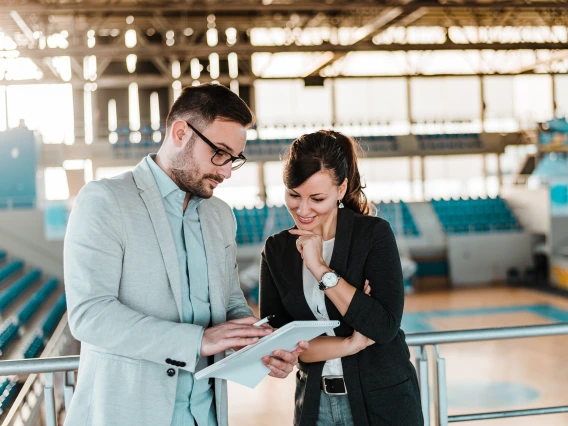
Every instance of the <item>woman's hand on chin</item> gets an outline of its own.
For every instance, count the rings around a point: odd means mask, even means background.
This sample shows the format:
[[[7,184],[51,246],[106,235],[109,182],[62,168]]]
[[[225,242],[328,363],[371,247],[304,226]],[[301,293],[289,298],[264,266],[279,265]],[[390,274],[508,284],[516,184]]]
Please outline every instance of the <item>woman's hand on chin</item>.
[[[310,231],[295,229],[289,231],[291,234],[299,236],[296,242],[296,247],[301,255],[307,268],[315,277],[319,281],[324,273],[330,270],[323,258],[323,241],[321,236]]]

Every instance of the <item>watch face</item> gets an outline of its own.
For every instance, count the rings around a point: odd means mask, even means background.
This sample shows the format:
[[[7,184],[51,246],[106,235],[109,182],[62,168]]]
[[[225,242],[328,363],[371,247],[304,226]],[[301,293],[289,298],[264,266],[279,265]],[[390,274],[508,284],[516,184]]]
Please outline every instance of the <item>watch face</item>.
[[[337,275],[335,273],[331,272],[327,272],[322,278],[322,281],[325,286],[333,286],[337,283],[338,279]]]

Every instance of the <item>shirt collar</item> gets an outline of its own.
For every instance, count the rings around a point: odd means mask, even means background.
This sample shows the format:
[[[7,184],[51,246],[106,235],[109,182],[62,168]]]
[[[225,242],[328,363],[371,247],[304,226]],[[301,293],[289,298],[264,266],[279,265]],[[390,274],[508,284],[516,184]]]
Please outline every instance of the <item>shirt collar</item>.
[[[159,190],[163,198],[165,198],[170,194],[175,191],[180,189],[175,183],[156,163],[152,157],[152,155],[148,155],[146,158],[148,164],[151,170]]]
[[[155,154],[149,154],[146,158],[148,164],[151,170],[161,195],[163,199],[165,198],[173,192],[178,191],[185,193],[177,185],[157,164],[154,159]],[[192,196],[189,201],[187,209],[191,210],[196,209],[205,199],[196,196]]]

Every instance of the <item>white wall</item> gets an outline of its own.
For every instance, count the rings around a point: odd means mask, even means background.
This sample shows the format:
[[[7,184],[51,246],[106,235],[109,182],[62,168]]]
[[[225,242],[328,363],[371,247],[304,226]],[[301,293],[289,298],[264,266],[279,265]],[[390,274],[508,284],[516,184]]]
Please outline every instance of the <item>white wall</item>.
[[[501,195],[505,200],[515,215],[519,220],[526,232],[537,234],[543,234],[548,236],[550,233],[550,197],[548,188],[528,189],[525,187],[503,187]]]
[[[44,239],[44,231],[43,212],[38,210],[0,210],[0,249],[6,250],[9,256],[15,258],[19,258],[25,261],[26,266],[38,267],[45,273],[56,277],[63,280],[63,241],[51,242]]]
[[[448,247],[448,257],[451,280],[454,286],[473,284],[486,284],[492,282],[505,280],[507,271],[511,267],[516,267],[521,273],[527,267],[532,265],[531,247],[534,236],[524,233],[497,233],[489,234],[452,235],[447,237]]]

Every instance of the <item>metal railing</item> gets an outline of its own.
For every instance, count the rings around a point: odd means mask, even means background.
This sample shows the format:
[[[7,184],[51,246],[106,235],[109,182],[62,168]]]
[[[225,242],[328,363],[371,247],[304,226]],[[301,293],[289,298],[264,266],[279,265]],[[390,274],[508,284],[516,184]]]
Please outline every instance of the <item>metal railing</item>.
[[[521,410],[467,414],[448,416],[446,369],[445,359],[440,356],[439,345],[443,344],[510,339],[564,335],[568,335],[568,323],[557,323],[559,324],[467,330],[416,333],[408,334],[406,340],[408,345],[417,347],[416,366],[418,375],[425,426],[430,426],[430,401],[434,400],[435,416],[435,426],[446,426],[450,423],[468,421],[547,414],[568,412],[568,406],[551,407]],[[427,346],[433,346],[435,351],[435,366],[433,395],[431,395],[428,383],[429,375]]]
[[[568,323],[558,323],[558,324],[485,329],[414,333],[408,334],[406,339],[409,346],[417,347],[416,366],[418,375],[425,425],[430,426],[430,403],[433,399],[436,418],[435,422],[436,426],[447,426],[448,423],[546,414],[551,414],[568,412],[568,406],[549,407],[520,410],[454,415],[448,416],[446,372],[445,359],[440,356],[439,345],[443,344],[523,338],[568,335]],[[73,356],[20,360],[0,361],[0,375],[27,374],[44,374],[44,397],[46,421],[47,426],[57,426],[55,403],[54,384],[54,374],[58,372],[64,372],[64,389],[63,393],[65,409],[68,409],[73,395],[75,384],[75,372],[79,366],[79,356]],[[434,375],[434,387],[431,395],[429,387],[429,374],[427,346],[434,346],[435,356],[436,373]],[[6,420],[2,426],[9,424]]]

